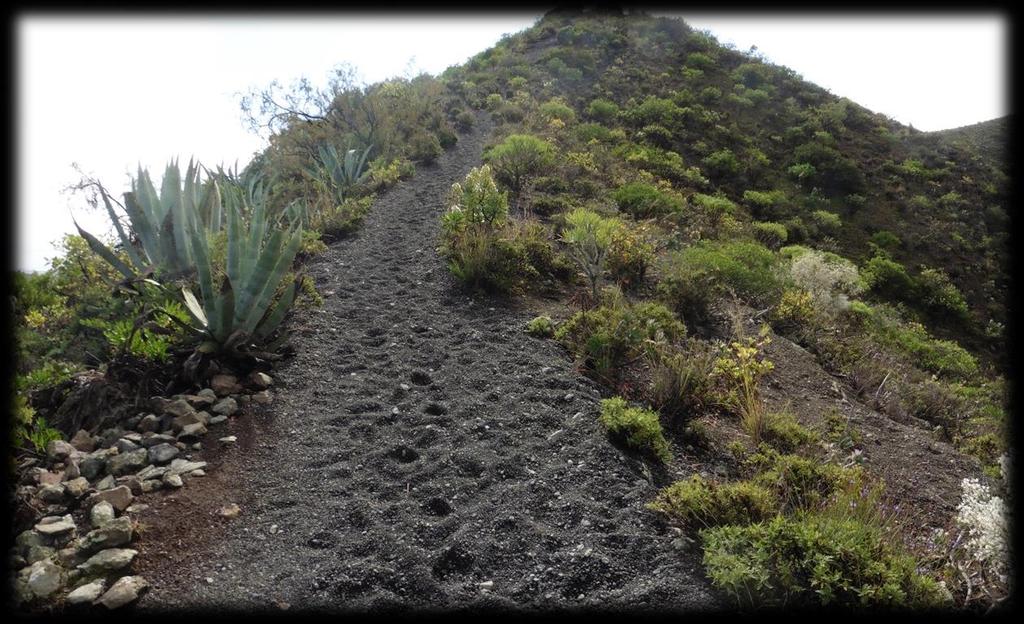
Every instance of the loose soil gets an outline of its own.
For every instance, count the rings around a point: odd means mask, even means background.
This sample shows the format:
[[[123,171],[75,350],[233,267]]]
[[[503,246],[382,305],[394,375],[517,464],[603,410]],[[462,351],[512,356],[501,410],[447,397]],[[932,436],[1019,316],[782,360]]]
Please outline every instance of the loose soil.
[[[137,571],[153,583],[139,610],[216,610],[567,609],[714,609],[724,605],[701,574],[699,553],[644,508],[669,476],[610,443],[598,420],[600,394],[596,385],[575,371],[570,358],[555,342],[528,337],[523,328],[535,313],[505,301],[466,295],[453,280],[436,251],[443,200],[451,185],[478,164],[492,124],[483,119],[433,166],[420,166],[414,177],[379,197],[360,232],[332,247],[307,265],[325,299],[323,307],[300,313],[292,323],[296,355],[276,371],[275,403],[232,424],[240,438],[237,449],[205,451],[209,476],[154,501],[141,518],[149,527],[140,541]],[[216,510],[233,501],[242,508],[237,519],[221,518]]]

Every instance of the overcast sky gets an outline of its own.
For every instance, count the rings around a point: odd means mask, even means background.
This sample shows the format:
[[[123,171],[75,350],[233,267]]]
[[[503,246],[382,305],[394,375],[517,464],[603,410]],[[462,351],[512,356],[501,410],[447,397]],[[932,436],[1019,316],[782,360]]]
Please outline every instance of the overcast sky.
[[[206,165],[246,163],[264,142],[243,128],[237,94],[277,79],[286,84],[301,76],[322,82],[336,63],[352,62],[369,83],[405,73],[409,66],[436,74],[494,44],[502,34],[516,32],[532,25],[541,14],[466,16],[343,16],[120,18],[25,14],[17,22],[18,253],[16,269],[41,271],[55,252],[51,244],[72,229],[71,211],[86,229],[100,235],[110,230],[104,214],[85,212],[81,199],[60,190],[79,179],[70,164],[75,161],[119,196],[140,163],[158,179],[169,158],[180,157],[183,166],[192,155]],[[745,51],[753,44],[771,61],[790,67],[812,82],[920,130],[935,130],[978,122],[1008,114],[1007,26],[1002,15],[853,19],[834,14],[818,19],[788,17],[761,18],[684,14],[688,22]]]

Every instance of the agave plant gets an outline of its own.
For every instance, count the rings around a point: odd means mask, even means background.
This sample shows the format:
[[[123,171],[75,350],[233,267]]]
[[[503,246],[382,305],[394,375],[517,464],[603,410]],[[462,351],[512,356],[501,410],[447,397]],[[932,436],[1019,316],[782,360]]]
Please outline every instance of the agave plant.
[[[320,144],[317,168],[306,170],[313,178],[321,178],[321,172],[326,172],[334,188],[338,202],[343,202],[350,189],[362,179],[365,174],[364,167],[372,146],[367,147],[360,156],[357,149],[347,149],[342,159],[333,144]]]
[[[182,289],[186,306],[207,339],[200,348],[201,352],[238,352],[255,342],[264,342],[281,323],[294,301],[301,282],[297,279],[290,285],[284,283],[301,243],[302,233],[301,221],[294,221],[284,230],[282,220],[271,218],[265,200],[247,207],[244,194],[227,191],[224,195],[224,208],[226,213],[227,253],[223,279],[218,288],[214,281],[217,267],[212,265],[206,232],[193,221],[189,233],[196,264],[201,303],[189,288]],[[243,221],[242,212],[249,207],[249,218]]]
[[[76,224],[78,231],[92,249],[129,280],[152,274],[168,279],[180,277],[191,271],[195,264],[189,231],[199,227],[212,232],[218,232],[222,226],[221,194],[218,184],[212,179],[204,184],[200,184],[199,167],[190,162],[183,179],[176,162],[172,161],[166,169],[159,196],[147,172],[140,167],[138,177],[132,181],[132,191],[124,194],[123,207],[129,218],[134,239],[127,234],[114,210],[111,197],[99,186],[101,198],[130,261],[131,267],[121,260],[97,238]]]

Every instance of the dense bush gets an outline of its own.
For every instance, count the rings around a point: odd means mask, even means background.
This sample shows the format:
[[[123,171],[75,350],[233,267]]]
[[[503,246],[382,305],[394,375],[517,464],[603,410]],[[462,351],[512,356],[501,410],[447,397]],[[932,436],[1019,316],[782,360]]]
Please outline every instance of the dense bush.
[[[785,226],[781,223],[769,222],[754,222],[752,226],[756,238],[767,247],[771,249],[779,249],[787,240],[788,236],[788,232]]]
[[[887,535],[879,528],[853,518],[846,519],[810,513],[791,517],[779,516],[770,521],[744,526],[720,526],[701,532],[705,547],[704,566],[713,583],[724,589],[736,599],[741,606],[764,606],[789,607],[832,605],[903,609],[934,608],[945,604],[944,595],[935,581],[918,573],[916,560],[890,544]]]
[[[979,367],[976,358],[954,341],[934,339],[921,323],[902,321],[897,313],[887,306],[870,307],[863,304],[852,309],[866,323],[866,327],[880,344],[895,349],[911,359],[916,366],[942,376],[963,379],[968,379],[977,373]]]
[[[587,115],[599,122],[607,124],[615,121],[619,114],[619,106],[615,103],[609,100],[601,98],[598,98],[591,101],[587,108]]]
[[[619,397],[602,400],[600,420],[613,438],[621,441],[628,447],[650,456],[665,463],[672,458],[668,443],[663,434],[657,412],[637,407],[629,407],[625,400]]]
[[[651,399],[660,412],[674,423],[685,422],[699,415],[719,399],[711,382],[717,353],[702,342],[694,340],[688,343],[685,349],[671,350],[667,348],[657,351],[652,359],[651,370]]]
[[[685,326],[664,306],[651,302],[630,304],[621,299],[621,295],[607,294],[601,306],[592,310],[579,312],[560,325],[554,336],[581,360],[585,368],[599,377],[611,381],[616,381],[623,367],[635,360],[659,343],[672,342],[685,335]]]
[[[640,219],[653,217],[680,211],[683,203],[679,197],[661,190],[653,185],[641,182],[632,182],[621,186],[612,194],[612,198],[616,203],[620,210]]]
[[[760,244],[740,241],[732,242],[703,241],[678,252],[666,254],[661,266],[661,280],[658,287],[659,292],[684,317],[705,318],[711,301],[730,291],[741,297],[758,302],[771,300],[782,292],[777,274],[774,270],[776,259],[772,252]]]
[[[409,158],[415,162],[432,163],[443,154],[443,148],[437,136],[428,132],[421,132],[413,136],[410,140],[407,153]]]
[[[772,491],[748,481],[720,484],[706,481],[702,476],[694,474],[689,480],[679,481],[660,491],[656,499],[647,506],[652,510],[662,513],[671,521],[688,527],[705,529],[725,525],[745,525],[773,518],[777,512],[778,503]]]
[[[654,257],[654,247],[642,229],[632,227],[625,223],[619,223],[612,233],[605,260],[605,267],[610,277],[624,289],[631,289],[640,285],[646,276],[647,270]]]
[[[512,194],[514,200],[519,200],[531,179],[535,177],[552,165],[554,161],[555,149],[553,145],[542,139],[531,135],[514,134],[484,153],[484,159],[493,169],[496,178],[508,186]]]
[[[531,335],[538,338],[548,338],[554,336],[554,325],[549,317],[545,316],[538,316],[530,321],[526,327],[526,332]]]

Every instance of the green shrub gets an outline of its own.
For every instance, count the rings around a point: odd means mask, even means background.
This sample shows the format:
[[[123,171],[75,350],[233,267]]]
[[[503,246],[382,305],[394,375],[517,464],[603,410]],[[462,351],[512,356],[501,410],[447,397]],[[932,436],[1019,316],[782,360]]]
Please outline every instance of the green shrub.
[[[778,501],[770,490],[748,481],[718,484],[709,482],[696,473],[689,480],[679,481],[660,491],[655,500],[648,505],[649,509],[664,514],[671,521],[685,526],[704,529],[725,525],[745,525],[769,519],[777,514]]]
[[[672,147],[674,139],[673,132],[661,125],[652,124],[644,126],[638,133],[636,137],[654,146],[667,149]]]
[[[728,289],[741,297],[759,301],[769,300],[781,293],[781,287],[775,271],[775,255],[761,244],[744,241],[724,242],[716,241],[701,241],[679,252],[673,252],[666,255],[660,292],[674,301],[683,301],[677,297],[684,294],[679,289],[710,288],[713,292],[707,292],[709,297],[719,296]]]
[[[610,436],[621,441],[631,448],[664,462],[671,460],[671,455],[668,443],[663,434],[657,412],[636,407],[630,408],[624,399],[617,397],[602,400],[600,420],[608,431]]]
[[[642,283],[646,275],[648,267],[654,257],[654,246],[642,232],[621,222],[618,227],[613,231],[605,260],[605,267],[608,273],[622,288],[627,289],[636,287]]]
[[[935,581],[918,573],[916,559],[891,544],[881,529],[856,519],[831,517],[817,514],[802,514],[792,518],[779,516],[769,521],[745,526],[721,526],[702,531],[705,569],[712,582],[732,595],[741,606],[773,606],[789,608],[816,605],[840,605],[852,607],[885,607],[898,609],[933,608],[944,605],[943,593]]]
[[[756,238],[767,247],[771,249],[777,249],[787,241],[788,236],[788,232],[785,226],[781,223],[769,222],[754,222],[752,226]]]
[[[916,277],[917,292],[919,301],[934,313],[941,315],[950,315],[964,320],[970,316],[968,304],[959,290],[951,281],[946,273],[940,269],[929,268],[925,267]]]
[[[508,202],[506,193],[498,191],[491,169],[487,164],[470,170],[462,183],[457,182],[452,185],[447,199],[448,210],[442,217],[442,224],[446,232],[456,232],[472,225],[498,226],[504,223],[508,214]]]
[[[383,157],[379,157],[370,163],[368,173],[368,180],[369,188],[373,191],[380,191],[392,186],[401,180],[411,177],[415,172],[415,165],[407,159],[394,159],[389,161]]]
[[[572,124],[576,119],[576,115],[574,110],[562,98],[553,98],[540,106],[540,112],[548,121],[556,119],[566,124]]]
[[[620,210],[640,219],[653,217],[680,211],[682,207],[682,200],[678,197],[665,192],[650,184],[639,182],[632,182],[623,185],[613,192],[612,197]]]
[[[473,128],[476,122],[475,115],[469,111],[464,111],[455,116],[455,121],[456,127],[463,132],[468,132]]]
[[[712,153],[703,159],[702,162],[706,169],[714,175],[719,177],[735,175],[741,171],[741,165],[735,154],[730,149],[722,149]]]
[[[794,416],[789,412],[768,413],[763,439],[770,445],[784,453],[791,453],[800,447],[816,441],[817,437],[813,432],[799,424]]]
[[[437,130],[437,136],[440,146],[445,150],[449,149],[455,146],[458,140],[458,137],[453,128],[445,124]]]
[[[879,248],[886,251],[891,251],[900,247],[902,241],[897,235],[887,230],[880,230],[871,235],[870,242]]]
[[[711,68],[715,65],[715,59],[711,56],[702,52],[694,52],[687,55],[685,62],[685,66],[703,70]]]
[[[507,123],[521,123],[527,114],[520,105],[510,102],[506,102],[499,107],[494,113],[495,116]]]
[[[619,107],[616,103],[606,99],[598,98],[591,101],[587,108],[587,115],[592,118],[602,123],[606,123],[614,121],[619,114]]]
[[[737,205],[728,198],[721,196],[715,196],[697,193],[693,195],[691,199],[694,205],[700,208],[712,225],[716,225],[720,223],[725,216],[730,216],[734,215],[737,209]]]
[[[598,123],[583,123],[576,126],[573,131],[576,138],[585,143],[595,140],[602,143],[607,143],[612,141],[613,137],[610,129]]]
[[[681,422],[694,418],[716,402],[717,398],[711,380],[717,353],[707,347],[706,343],[694,341],[685,350],[676,352],[659,351],[653,359],[651,370],[651,399],[661,413],[675,422]]]
[[[682,158],[678,153],[651,146],[641,146],[633,145],[624,152],[624,156],[627,163],[669,180],[680,182],[695,186],[702,187],[706,185],[707,181],[696,167],[686,167]]]
[[[791,454],[780,454],[772,452],[765,454],[759,454],[750,461],[764,470],[753,479],[756,483],[772,490],[788,511],[819,509],[830,497],[850,488],[855,488],[863,482],[863,474],[859,468],[846,468]]]
[[[592,310],[578,312],[556,329],[555,338],[581,359],[585,368],[600,378],[615,381],[626,364],[642,355],[658,343],[672,342],[685,335],[685,326],[664,306],[651,302],[628,304],[620,297],[607,296],[603,305]]]
[[[437,136],[427,132],[419,132],[410,138],[407,150],[408,157],[415,162],[432,163],[443,154],[443,149]]]
[[[787,201],[785,193],[781,190],[759,191],[748,190],[743,192],[743,199],[744,203],[751,207],[753,213],[760,218],[778,218],[783,216],[782,208],[784,207]]]
[[[604,270],[606,257],[615,231],[621,226],[616,220],[603,217],[593,211],[583,208],[578,208],[565,215],[565,228],[561,239],[569,246],[570,252],[590,282],[592,294],[596,299],[598,281]]]
[[[487,110],[492,112],[497,110],[504,102],[504,98],[498,93],[491,93],[485,98],[484,103]]]
[[[484,161],[491,165],[498,180],[506,184],[512,193],[513,199],[519,199],[531,179],[554,164],[555,147],[546,141],[532,135],[514,134],[484,153]]]
[[[943,376],[964,379],[972,377],[978,370],[977,359],[954,341],[934,339],[922,324],[914,322],[903,322],[894,311],[884,306],[865,309],[862,315],[868,322],[868,328],[872,335],[880,344],[897,350],[909,358],[914,365],[924,370]]]
[[[872,291],[887,298],[897,300],[904,299],[915,290],[916,285],[902,264],[882,255],[875,255],[866,263],[860,273],[868,288]]]
[[[551,338],[554,334],[554,325],[550,317],[544,316],[538,316],[529,322],[526,327],[526,332],[531,335],[538,338]]]
[[[682,112],[679,106],[671,100],[653,96],[649,96],[640,104],[625,112],[625,118],[635,127],[641,127],[654,124],[672,128],[678,123]]]
[[[372,195],[359,198],[347,198],[340,204],[328,210],[318,212],[310,222],[311,227],[320,232],[321,236],[325,241],[330,242],[341,238],[355,231],[360,225],[372,206],[373,199]]]
[[[828,235],[833,235],[837,233],[842,225],[842,222],[838,214],[822,210],[814,210],[811,215],[812,221],[818,228],[822,232]]]

